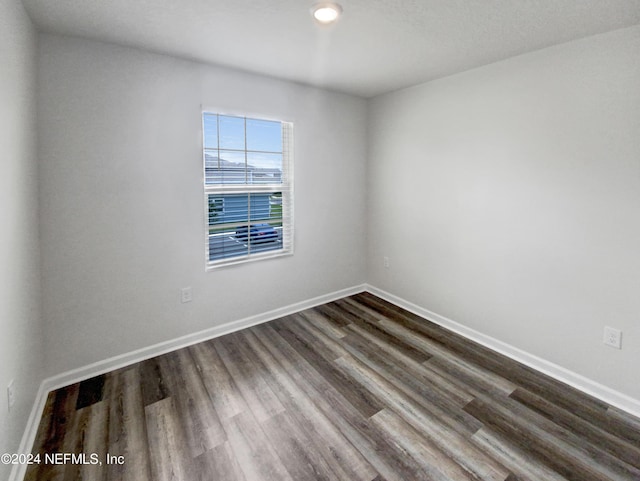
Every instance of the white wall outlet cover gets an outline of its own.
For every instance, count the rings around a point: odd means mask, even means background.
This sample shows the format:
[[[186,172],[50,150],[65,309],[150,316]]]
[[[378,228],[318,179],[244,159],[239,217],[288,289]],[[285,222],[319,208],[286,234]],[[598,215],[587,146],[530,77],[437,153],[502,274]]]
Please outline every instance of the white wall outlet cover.
[[[604,331],[604,335],[603,342],[607,345],[621,350],[621,345],[622,331],[605,325]]]
[[[190,287],[186,287],[181,289],[181,302],[184,303],[190,302],[193,300],[192,293],[192,288]]]

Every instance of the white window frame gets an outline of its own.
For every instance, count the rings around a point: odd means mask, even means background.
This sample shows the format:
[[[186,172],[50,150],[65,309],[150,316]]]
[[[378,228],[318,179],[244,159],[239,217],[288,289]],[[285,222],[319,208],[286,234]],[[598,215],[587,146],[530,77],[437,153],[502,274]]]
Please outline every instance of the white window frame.
[[[229,114],[213,110],[203,110],[201,114],[202,126],[202,166],[204,191],[205,263],[207,271],[222,267],[256,261],[292,255],[294,250],[293,195],[293,123],[269,118],[262,116]],[[282,129],[282,183],[268,184],[263,183],[255,184],[206,184],[206,159],[204,121],[205,114],[233,117],[245,119],[245,133],[246,131],[246,120],[262,120],[280,122]],[[250,248],[248,254],[239,255],[211,261],[210,254],[209,195],[240,194],[282,193],[282,249],[251,253]],[[247,158],[247,153],[253,152],[247,149],[245,143],[245,163]]]

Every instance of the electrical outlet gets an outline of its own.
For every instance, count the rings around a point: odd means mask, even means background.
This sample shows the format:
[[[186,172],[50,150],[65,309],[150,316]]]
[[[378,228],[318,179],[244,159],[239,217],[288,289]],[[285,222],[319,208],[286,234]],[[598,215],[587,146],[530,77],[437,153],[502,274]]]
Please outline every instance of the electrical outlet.
[[[390,267],[389,258],[385,256],[384,258],[383,256],[383,264],[385,268],[389,268]]]
[[[619,330],[611,327],[605,326],[604,331],[604,336],[603,340],[604,344],[621,350],[621,344],[622,332]]]
[[[192,288],[190,287],[185,287],[181,289],[181,302],[183,303],[187,303],[192,301],[193,300],[192,293]]]
[[[8,410],[11,411],[11,408],[14,406],[15,402],[15,385],[14,380],[11,380],[8,385],[7,390]]]

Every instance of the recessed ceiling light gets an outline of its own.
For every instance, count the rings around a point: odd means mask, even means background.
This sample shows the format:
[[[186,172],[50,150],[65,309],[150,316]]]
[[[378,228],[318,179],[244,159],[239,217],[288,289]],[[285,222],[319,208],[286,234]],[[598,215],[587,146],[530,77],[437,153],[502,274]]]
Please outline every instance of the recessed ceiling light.
[[[342,8],[340,5],[333,3],[319,3],[312,7],[311,11],[315,19],[319,22],[323,24],[328,24],[336,21],[342,12]]]

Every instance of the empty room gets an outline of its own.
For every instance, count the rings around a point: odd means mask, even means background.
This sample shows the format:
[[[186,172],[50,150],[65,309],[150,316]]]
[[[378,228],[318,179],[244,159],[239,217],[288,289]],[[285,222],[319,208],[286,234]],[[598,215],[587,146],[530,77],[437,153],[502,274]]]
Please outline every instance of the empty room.
[[[451,481],[640,480],[640,0],[487,0],[339,0],[335,3],[294,0],[111,0],[0,0],[0,329],[0,479],[14,481],[128,480],[231,481]]]

